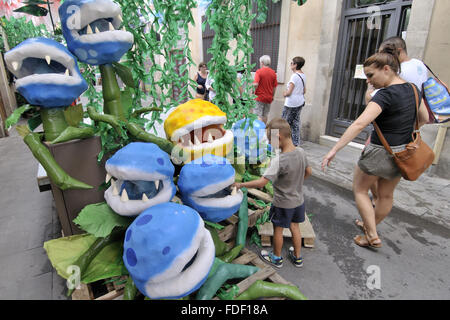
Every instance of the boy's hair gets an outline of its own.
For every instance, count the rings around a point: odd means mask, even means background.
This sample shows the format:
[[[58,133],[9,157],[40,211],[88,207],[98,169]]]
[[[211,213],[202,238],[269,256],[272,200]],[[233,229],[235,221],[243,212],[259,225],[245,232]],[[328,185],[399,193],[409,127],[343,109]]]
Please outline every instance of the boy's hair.
[[[271,130],[279,130],[280,135],[282,135],[287,138],[291,138],[291,128],[288,122],[285,120],[281,118],[273,118],[268,124],[266,130],[267,133],[270,134]]]
[[[404,50],[407,55],[407,49],[405,40],[403,38],[396,36],[393,37],[391,37],[383,41],[380,46],[380,52],[383,52],[384,47],[388,45],[390,46],[394,46],[396,49],[400,49]]]
[[[271,64],[271,60],[270,56],[266,55],[262,55],[264,56],[261,56],[259,60],[261,64],[262,63],[265,66],[269,66]]]
[[[204,66],[204,67],[208,67],[207,66],[205,62],[201,62],[198,66],[199,71],[200,69],[200,68]]]
[[[294,57],[292,61],[295,65],[296,63],[296,70],[301,70],[302,68],[305,64],[305,59],[302,57],[296,56],[298,57]]]

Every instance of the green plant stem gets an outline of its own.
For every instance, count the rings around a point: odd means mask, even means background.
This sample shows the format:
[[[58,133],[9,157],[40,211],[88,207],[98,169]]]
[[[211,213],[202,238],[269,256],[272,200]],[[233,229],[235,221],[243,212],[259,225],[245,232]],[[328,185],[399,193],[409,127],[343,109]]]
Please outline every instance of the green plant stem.
[[[238,227],[236,239],[236,245],[240,245],[245,246],[248,227],[248,192],[246,188],[243,188],[242,191],[244,195],[239,211],[238,215],[239,217]]]
[[[155,144],[159,146],[162,150],[171,155],[174,148],[174,146],[169,140],[162,138],[156,136],[147,132],[138,125],[135,123],[130,122],[126,124],[127,129],[130,134],[138,140],[146,142],[150,142]]]
[[[138,292],[138,290],[131,276],[128,277],[124,290],[123,299],[124,300],[134,300]]]
[[[216,257],[221,256],[227,252],[227,244],[221,240],[220,239],[218,233],[216,229],[211,227],[206,227],[209,231],[212,237],[214,243],[215,249],[215,255]]]
[[[260,280],[257,280],[245,291],[234,300],[255,300],[264,297],[285,297],[294,300],[308,300],[299,290],[296,286],[274,283],[269,282]]]
[[[56,139],[68,126],[64,114],[63,108],[40,108],[41,119],[42,119],[45,136],[45,141],[52,141]]]
[[[122,105],[121,98],[121,92],[117,80],[115,71],[112,65],[100,65],[100,70],[102,78],[102,90],[104,101],[104,113],[115,116],[120,120],[125,121],[125,117],[124,112]]]
[[[231,263],[239,254],[240,253],[244,246],[245,245],[240,244],[238,245],[228,252],[217,258],[227,263]]]
[[[89,116],[93,121],[102,122],[106,123],[112,126],[113,128],[119,135],[120,137],[121,133],[120,124],[117,117],[109,114],[101,114],[96,111],[93,106],[89,106],[88,108],[87,106],[87,112]]]
[[[77,139],[85,139],[94,136],[94,129],[89,127],[78,128],[76,127],[68,126],[55,140],[51,141],[51,144],[54,144],[61,143]]]
[[[208,278],[204,284],[197,293],[196,300],[207,300],[211,299],[225,282],[229,279],[242,278],[246,278],[257,272],[259,269],[258,267],[246,265],[223,263],[218,266],[213,275]]]
[[[59,165],[54,159],[50,152],[48,148],[41,143],[41,138],[39,134],[30,132],[24,136],[24,141],[29,148],[35,158],[40,162],[47,173],[52,182],[62,190],[73,189],[89,189],[93,188],[93,187],[75,179],[69,176]]]
[[[140,116],[141,114],[150,112],[157,111],[162,112],[163,110],[162,108],[154,107],[145,107],[134,111],[131,116],[132,118],[136,118]]]

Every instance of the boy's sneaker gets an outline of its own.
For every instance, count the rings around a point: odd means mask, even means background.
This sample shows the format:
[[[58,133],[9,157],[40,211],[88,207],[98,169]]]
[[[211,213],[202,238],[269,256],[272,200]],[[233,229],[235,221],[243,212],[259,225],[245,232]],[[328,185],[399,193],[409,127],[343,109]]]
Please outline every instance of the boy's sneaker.
[[[297,258],[294,253],[294,249],[295,248],[291,247],[289,249],[289,257],[293,264],[297,267],[302,267],[303,265],[303,259],[301,255],[300,258]]]
[[[270,252],[269,252],[265,250],[261,250],[259,255],[261,259],[277,268],[281,268],[283,265],[283,258],[281,257],[276,257],[271,250]]]

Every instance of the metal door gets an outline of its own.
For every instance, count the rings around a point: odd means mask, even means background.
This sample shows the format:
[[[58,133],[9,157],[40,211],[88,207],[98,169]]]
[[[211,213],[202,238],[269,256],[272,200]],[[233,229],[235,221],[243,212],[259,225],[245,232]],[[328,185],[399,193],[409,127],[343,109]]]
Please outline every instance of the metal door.
[[[365,107],[364,99],[367,86],[366,80],[355,78],[355,72],[357,65],[362,65],[365,60],[377,51],[382,41],[391,36],[400,35],[406,30],[409,20],[409,15],[412,1],[398,0],[385,1],[375,0],[344,0],[342,20],[340,28],[339,39],[334,72],[327,125],[327,134],[336,137],[340,137],[350,124],[361,114]],[[364,143],[371,132],[371,128],[366,128],[355,140],[355,142]]]

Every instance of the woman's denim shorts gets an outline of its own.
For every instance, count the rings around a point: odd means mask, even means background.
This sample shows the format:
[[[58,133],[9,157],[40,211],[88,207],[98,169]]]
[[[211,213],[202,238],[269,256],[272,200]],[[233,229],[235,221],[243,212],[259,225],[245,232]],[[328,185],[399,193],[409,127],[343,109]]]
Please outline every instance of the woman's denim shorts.
[[[369,175],[377,176],[388,180],[392,180],[402,175],[396,164],[393,157],[383,146],[377,145],[370,143],[363,150],[358,163],[359,168],[364,172]],[[391,146],[393,153],[403,151],[407,145],[401,145],[399,146]]]

